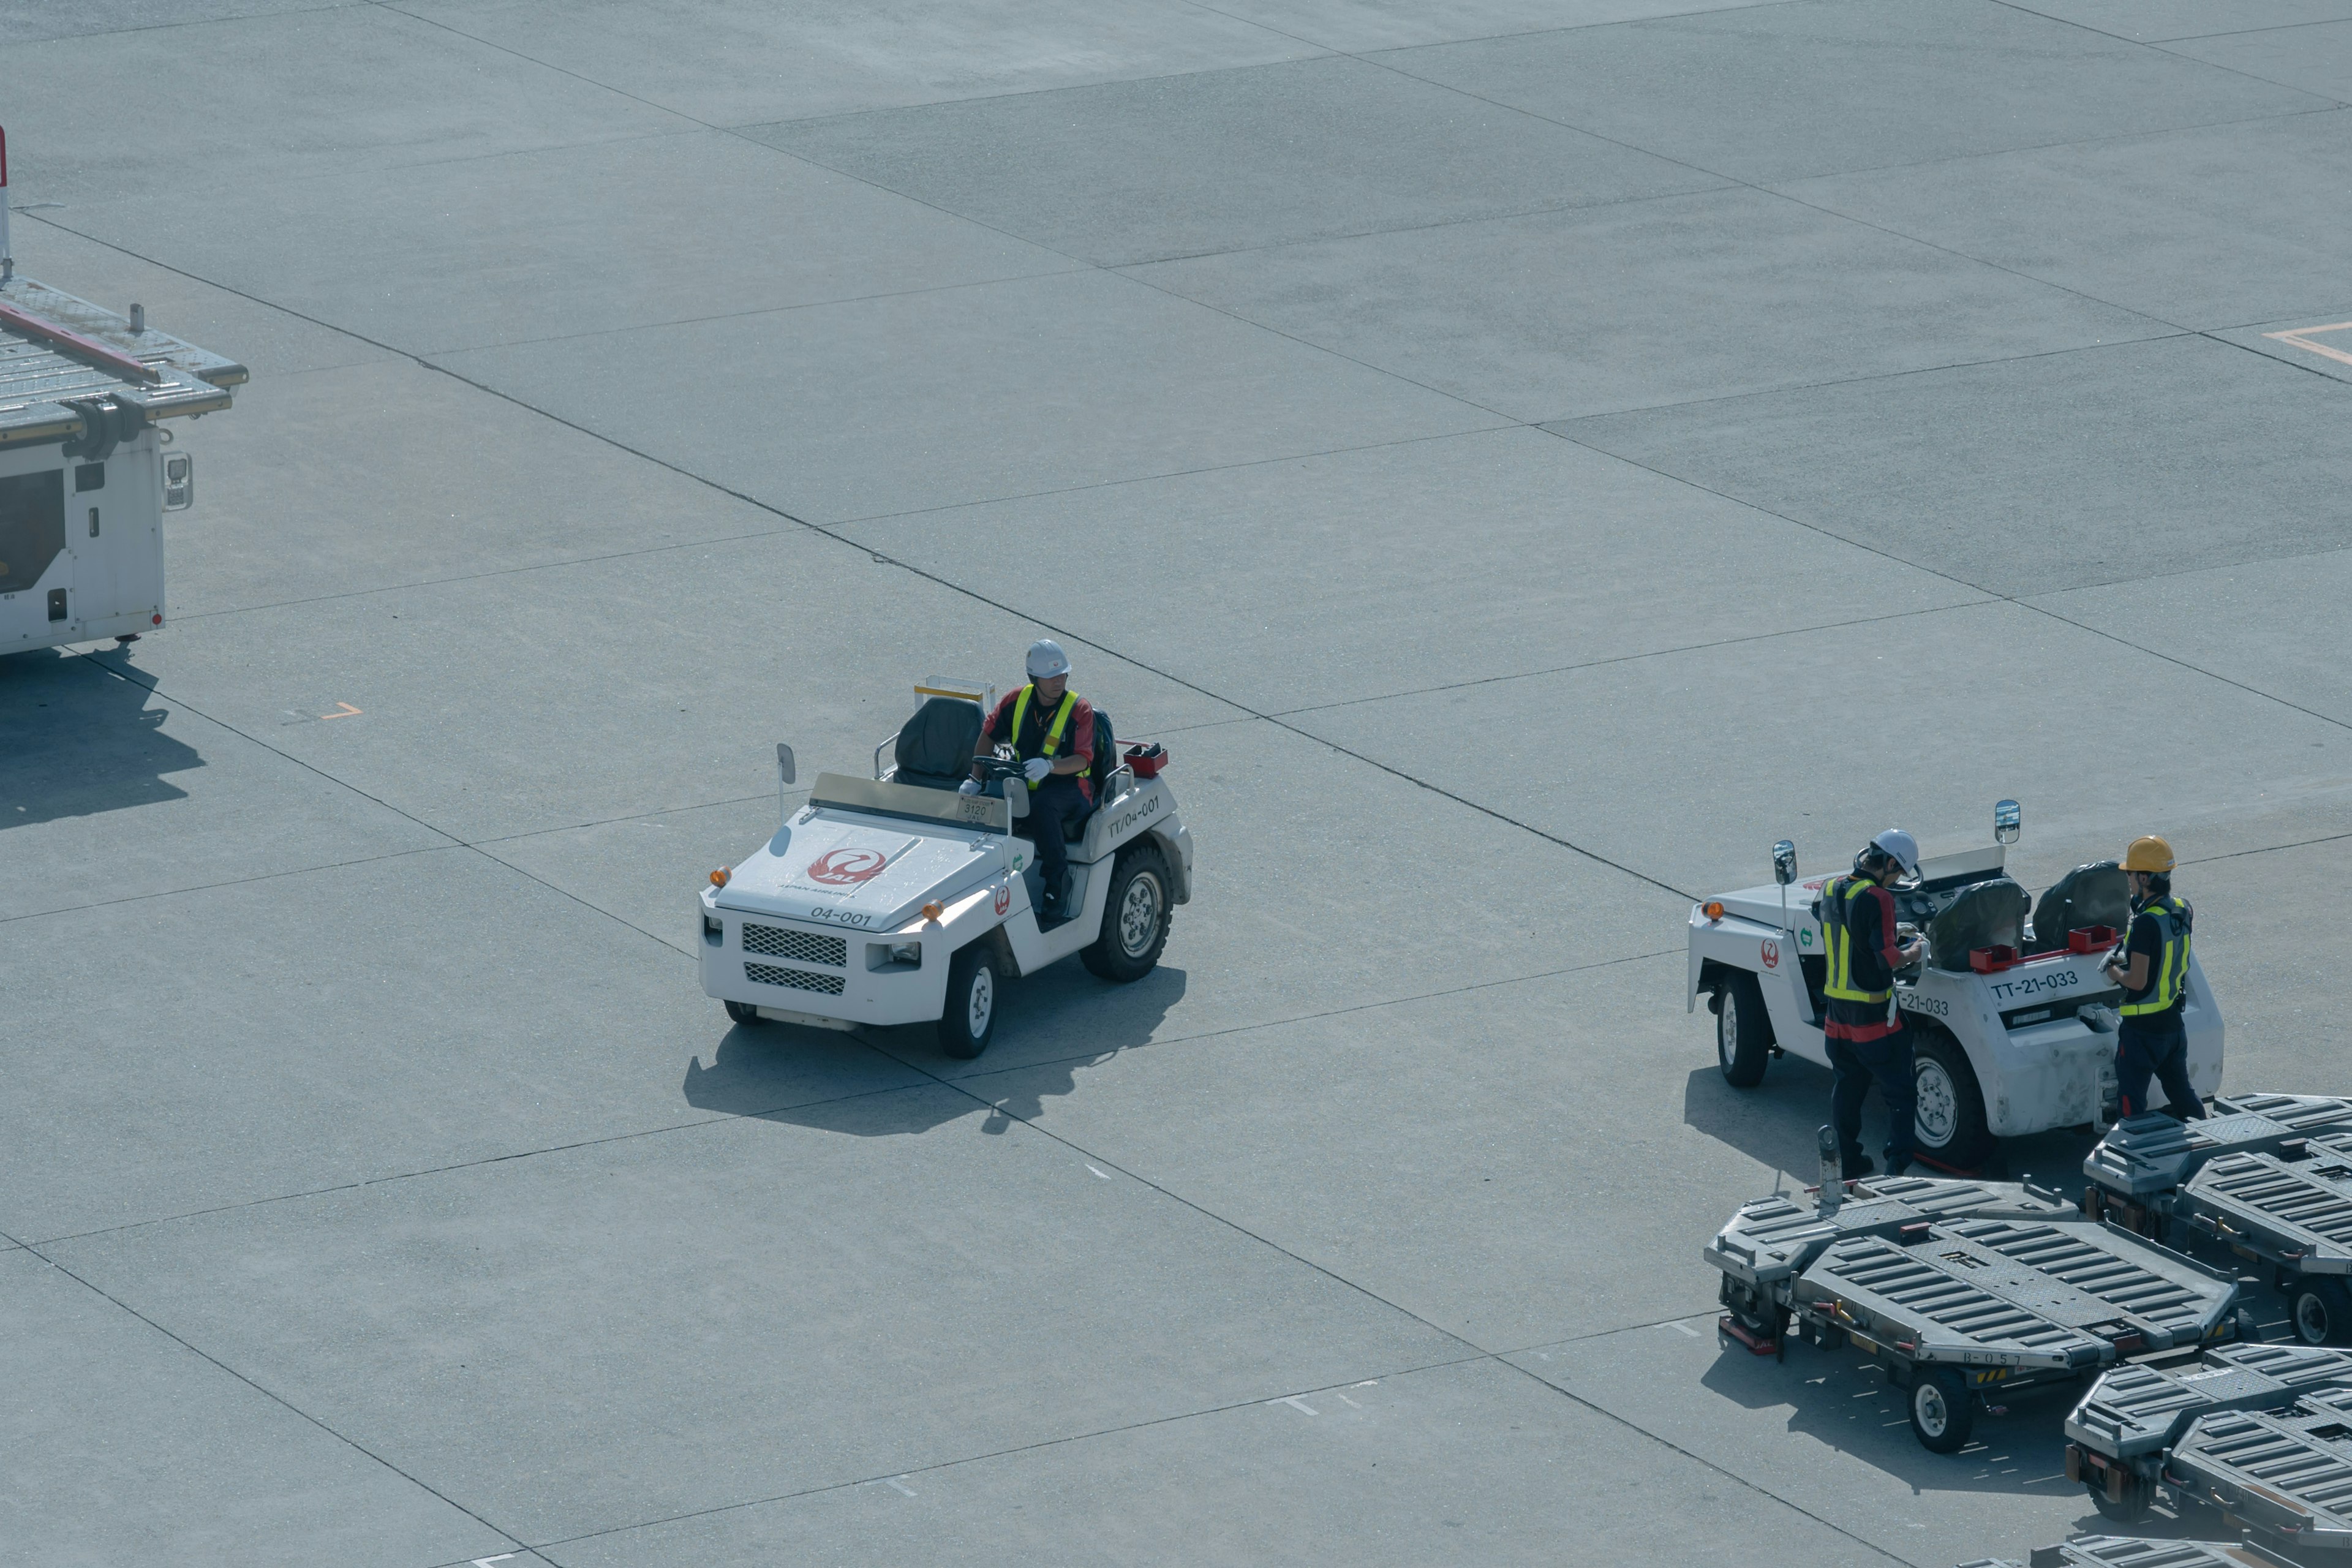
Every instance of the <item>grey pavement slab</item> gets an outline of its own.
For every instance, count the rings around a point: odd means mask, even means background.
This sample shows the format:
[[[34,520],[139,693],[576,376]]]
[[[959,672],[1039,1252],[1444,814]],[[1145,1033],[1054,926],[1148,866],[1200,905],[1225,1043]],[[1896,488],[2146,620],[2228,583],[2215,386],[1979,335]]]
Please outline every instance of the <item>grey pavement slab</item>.
[[[2233,32],[2177,41],[2168,45],[2168,51],[2344,102],[2352,97],[2352,19],[2339,18],[2305,25]]]
[[[0,66],[12,83],[11,196],[17,201],[81,202],[201,188],[229,192],[288,178],[338,174],[360,182],[393,167],[692,129],[693,121],[378,5],[295,12],[4,47]]]
[[[446,845],[446,837],[323,778],[268,747],[103,669],[93,660],[45,650],[0,659],[0,922],[324,866],[408,854]]]
[[[1850,1352],[1823,1353],[1800,1342],[1780,1363],[1717,1337],[1711,1313],[1678,1324],[1644,1327],[1511,1356],[1507,1360],[1900,1562],[1937,1566],[1993,1555],[2022,1562],[2030,1550],[2103,1527],[2082,1486],[2064,1478],[2061,1423],[2073,1396],[2055,1390],[2017,1397],[2006,1417],[1979,1417],[1970,1447],[1953,1456],[1922,1450],[1909,1427],[1902,1395]]]
[[[2352,388],[2208,338],[2189,337],[1573,422],[1557,427],[1574,438],[1986,590],[2026,595],[2341,547],[2348,542],[2342,506],[2352,462],[2338,436]]]
[[[330,8],[339,4],[359,5],[364,0],[16,0],[0,17],[0,44],[84,37],[119,31],[181,26],[238,17],[257,16]]]
[[[169,254],[174,265],[360,334],[416,353],[553,338],[584,337],[666,321],[715,320],[764,310],[1070,269],[1072,260],[727,132],[696,131],[386,169],[358,182],[342,174],[73,205],[57,216],[77,228],[143,254]],[[249,236],[260,226],[282,226],[280,242],[256,247]],[[627,381],[632,372],[617,364],[601,374]]]
[[[2352,305],[2322,308],[2290,318],[2211,331],[2209,335],[2281,361],[2294,368],[2340,381],[2352,381]]]
[[[2332,110],[1949,161],[1920,168],[1805,181],[1784,187],[1789,195],[2126,308],[2193,329],[2224,328],[2321,310],[2345,298],[2340,259],[2347,238],[2344,213],[2325,195],[2352,179],[2352,114]]]
[[[1284,712],[1968,602],[1977,592],[1542,431],[1513,428],[852,524],[841,532],[1023,611],[1059,614],[1073,628],[1260,712]],[[1108,533],[1151,538],[1171,562],[1217,563],[1171,601],[1167,581],[1091,544]],[[1046,558],[1059,564],[1043,580],[1027,563]],[[1819,592],[1831,580],[1849,585],[1842,595]]]
[[[2352,810],[2336,810],[2331,837],[2209,859],[2187,852],[2174,886],[2196,909],[2195,948],[2222,1009],[2226,1032],[2225,1083],[2238,1089],[2258,1089],[2273,1084],[2313,1084],[2315,1093],[2337,1093],[2352,1088],[2352,1023],[2336,1003],[2339,963],[2335,949],[2321,936],[2338,890],[2352,873]]]
[[[380,361],[392,357],[390,352],[352,335],[131,254],[77,231],[81,216],[69,208],[45,207],[13,214],[12,246],[19,272],[126,316],[132,303],[143,304],[152,327],[247,365],[255,380],[232,393],[240,406],[253,395],[254,386],[293,373]],[[241,413],[236,420],[216,419],[205,424],[177,423],[177,438],[206,441],[230,425],[244,421]]]
[[[780,817],[779,795],[773,787],[761,795],[705,805],[629,815],[604,821],[480,842],[481,850],[674,947],[683,956],[698,961],[698,895],[708,870],[738,863],[776,831]],[[814,771],[784,796],[793,809],[805,801]],[[698,982],[689,970],[682,982],[698,994]],[[751,1044],[758,1036],[746,1035],[733,1044]]]
[[[1667,1568],[1696,1561],[1737,1561],[1768,1531],[1777,1549],[1818,1564],[1884,1564],[1881,1555],[1497,1363],[1481,1360],[1308,1394],[1293,1402],[1265,1403],[552,1547],[545,1554],[565,1568],[632,1568],[650,1562],[746,1568],[782,1562],[946,1562],[1017,1565],[1062,1558],[1082,1542],[1089,1562],[1194,1565],[1323,1562],[1399,1567],[1440,1562],[1550,1565],[1606,1541],[1607,1562]]]
[[[801,530],[788,520],[626,453],[593,435],[564,427],[506,398],[409,360],[396,360],[257,381],[240,391],[234,410],[180,431],[179,445],[198,459],[197,506],[165,517],[169,626],[142,646],[142,656],[164,657],[184,626],[193,639],[216,616],[316,601],[330,621],[369,614],[353,595],[523,572],[572,562],[634,558],[642,571],[678,546]],[[522,598],[544,591],[544,583],[526,574],[502,589]],[[289,658],[282,674],[309,661]]]
[[[0,1500],[0,1531],[15,1561],[74,1568],[166,1562],[196,1567],[328,1561],[358,1568],[409,1568],[513,1551],[514,1542],[26,1251],[0,1251],[0,1368],[10,1394],[0,1405],[0,1463],[10,1479]]]
[[[1087,1070],[1076,1092],[1059,1094],[1055,1066],[963,1076],[959,1085],[1489,1352],[1511,1350],[1700,1311],[1714,1299],[1717,1279],[1697,1256],[1700,1244],[1740,1200],[1771,1191],[1782,1156],[1799,1156],[1827,1110],[1826,1073],[1779,1074],[1771,1099],[1753,1106],[1719,1081],[1708,1015],[1683,1010],[1684,956],[1678,948],[1655,956],[1127,1051]],[[1656,952],[1681,935],[1673,910],[1658,910]]]
[[[1496,416],[1110,273],[1087,271],[443,356],[443,363],[529,404],[808,519],[831,522],[1495,426]],[[626,378],[600,374],[626,363]],[[723,364],[725,396],[713,392]]]
[[[1221,10],[1333,49],[1358,52],[1609,24],[1774,3],[1780,0],[1218,0]]]
[[[992,0],[945,7],[905,0],[876,5],[848,0],[713,0],[643,4],[636,0],[429,0],[408,8],[461,32],[709,122],[731,126],[885,107],[1038,91],[1084,82],[1170,76],[1320,53],[1318,46],[1248,22],[1228,7],[1145,0]]]
[[[499,837],[760,795],[775,789],[774,743],[792,742],[808,779],[823,770],[870,777],[876,747],[913,711],[915,682],[947,674],[1010,683],[1038,626],[809,530],[781,524],[778,532],[190,620],[171,640],[140,644],[137,677],[237,729],[270,734],[272,744],[331,777],[465,840]],[[1095,693],[1139,730],[1233,717],[1231,706],[1080,644]],[[360,711],[314,722],[288,722],[289,712],[335,713],[343,707]]]
[[[2352,0],[2236,0],[2223,7],[2206,0],[2021,0],[2020,8],[2137,41],[2156,42],[2286,26],[2352,17]]]
[[[1373,1377],[1461,1355],[1460,1342],[1130,1179],[1090,1171],[1084,1154],[1024,1128],[991,1132],[971,1119],[940,1121],[935,1104],[966,1098],[940,1086],[845,1101],[803,1118],[752,1119],[61,1244],[62,1260],[408,1473],[525,1539],[546,1541]]]
[[[11,923],[11,1026],[0,1039],[11,1089],[0,1114],[0,1230],[34,1241],[708,1120],[680,1091],[690,1059],[727,1026],[679,954],[570,898],[467,850],[446,850]],[[843,1037],[828,1037],[736,1074],[733,1111],[825,1101],[920,1081],[915,1074]]]
[[[2352,737],[2340,726],[2016,605],[1979,605],[1915,616],[1898,627],[1794,632],[1768,645],[1694,650],[1449,693],[1412,696],[1300,715],[1294,723],[1685,889],[1694,896],[1761,881],[1772,841],[1793,837],[1808,876],[1843,869],[1853,850],[1893,821],[1912,829],[1930,852],[1985,843],[1990,803],[2006,795],[2025,802],[2038,840],[2076,847],[2079,859],[2114,854],[2118,832],[2161,821],[2178,831],[2267,810],[2281,797],[2340,805],[2352,796]],[[2132,737],[2162,735],[2161,759]]]
[[[2032,602],[2056,614],[2245,685],[2344,726],[2352,727],[2352,673],[2329,631],[2352,596],[2352,551],[2339,550],[2178,574],[2046,595]]]
[[[1720,178],[1350,58],[1319,59],[761,127],[749,132],[802,155],[1076,256],[1112,264],[1646,196],[1722,184]]]
[[[1801,0],[1669,19],[1435,47],[1379,57],[1397,68],[1740,180],[1767,182],[2323,108],[2332,100],[2148,49],[1987,0],[1925,0],[1894,8],[1857,0]]]
[[[2172,327],[1756,189],[1741,188],[1178,260],[1135,269],[1143,280],[1517,418],[1540,421],[2044,353],[2171,333]]]

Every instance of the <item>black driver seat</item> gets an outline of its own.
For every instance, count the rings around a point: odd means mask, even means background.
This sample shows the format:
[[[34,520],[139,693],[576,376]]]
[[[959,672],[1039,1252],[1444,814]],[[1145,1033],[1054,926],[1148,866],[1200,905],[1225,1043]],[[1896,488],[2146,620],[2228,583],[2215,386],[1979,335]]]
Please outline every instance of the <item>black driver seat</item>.
[[[929,698],[898,732],[896,742],[896,782],[914,786],[955,791],[968,777],[985,717],[978,704],[963,699],[938,696]]]

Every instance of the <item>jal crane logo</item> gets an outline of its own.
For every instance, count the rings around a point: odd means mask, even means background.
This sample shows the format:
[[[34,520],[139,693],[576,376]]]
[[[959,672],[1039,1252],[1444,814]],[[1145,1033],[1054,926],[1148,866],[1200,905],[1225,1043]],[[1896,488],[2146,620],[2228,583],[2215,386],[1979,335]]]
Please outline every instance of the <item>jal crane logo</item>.
[[[813,881],[831,886],[854,886],[870,880],[888,865],[888,858],[880,851],[868,848],[836,848],[828,851],[808,866],[806,874]]]
[[[1780,961],[1780,950],[1777,942],[1768,939],[1761,942],[1759,956],[1761,963],[1768,970],[1775,970]]]

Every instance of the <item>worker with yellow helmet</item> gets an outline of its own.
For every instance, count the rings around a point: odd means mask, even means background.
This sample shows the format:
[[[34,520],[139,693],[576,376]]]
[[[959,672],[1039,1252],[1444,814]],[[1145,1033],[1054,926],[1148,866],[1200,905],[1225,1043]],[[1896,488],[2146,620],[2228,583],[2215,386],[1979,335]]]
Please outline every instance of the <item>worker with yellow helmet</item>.
[[[2166,1112],[2179,1119],[2202,1118],[2206,1112],[2189,1079],[2187,1041],[2182,1018],[2189,962],[2192,911],[2188,902],[2171,894],[2174,851],[2164,838],[2148,835],[2133,840],[2121,863],[2131,888],[2133,914],[2127,940],[2105,967],[2107,976],[2124,989],[2116,1059],[2121,1115],[2143,1114],[2152,1109],[2147,1099],[2151,1078],[2163,1086]]]

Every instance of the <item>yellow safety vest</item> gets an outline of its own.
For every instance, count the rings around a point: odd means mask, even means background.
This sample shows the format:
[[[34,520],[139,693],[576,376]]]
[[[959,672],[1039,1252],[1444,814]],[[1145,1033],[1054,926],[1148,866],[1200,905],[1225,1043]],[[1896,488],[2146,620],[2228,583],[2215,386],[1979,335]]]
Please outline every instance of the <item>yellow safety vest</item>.
[[[1047,730],[1040,755],[1050,762],[1054,758],[1062,742],[1067,724],[1077,700],[1074,693],[1066,689],[1065,695]],[[1034,685],[1024,686],[1017,698],[1009,737],[1017,755],[1019,741],[1034,689]],[[1027,787],[1034,792],[1040,786],[1041,781],[1030,781]]]
[[[2139,1002],[2122,1005],[2117,1010],[2121,1016],[2135,1016],[2162,1013],[2172,1007],[2183,994],[2190,949],[2190,910],[2184,901],[2169,895],[2150,901],[2140,912],[2156,915],[2162,943],[2147,995]]]
[[[1892,995],[1891,990],[1867,991],[1857,988],[1851,969],[1852,938],[1848,923],[1853,900],[1875,884],[1856,875],[1836,879],[1829,886],[1823,902],[1823,929],[1827,979],[1823,990],[1827,998],[1867,1004],[1884,1004]]]

